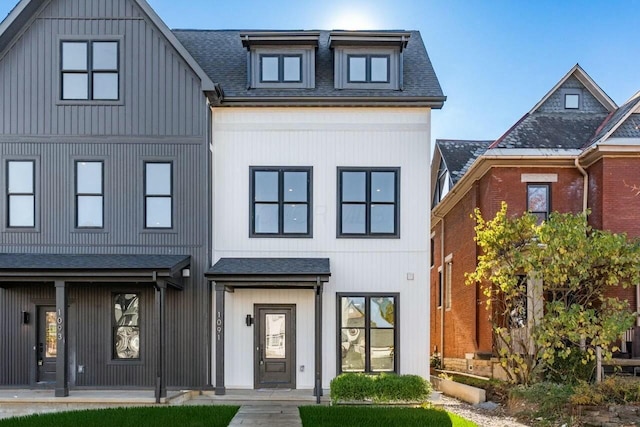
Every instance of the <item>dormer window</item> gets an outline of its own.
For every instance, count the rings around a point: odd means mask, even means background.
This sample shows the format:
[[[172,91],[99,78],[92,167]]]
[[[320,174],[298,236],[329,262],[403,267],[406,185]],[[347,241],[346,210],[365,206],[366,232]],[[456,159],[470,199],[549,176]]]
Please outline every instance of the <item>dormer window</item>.
[[[410,32],[382,32],[360,31],[333,31],[330,35],[330,46],[334,51],[334,70],[335,80],[334,85],[336,89],[379,89],[402,90],[403,85],[402,68],[403,52],[407,45],[410,36]]]
[[[266,89],[315,88],[315,52],[318,45],[319,32],[262,31],[241,33],[242,43],[248,52],[248,58],[247,65],[248,69],[247,82],[247,88]]]
[[[348,79],[348,83],[389,83],[389,73],[390,55],[347,55]]]
[[[265,54],[260,56],[260,82],[298,83],[302,81],[302,55],[298,54],[294,55],[283,55]]]
[[[579,109],[580,105],[580,95],[578,94],[565,94],[564,104],[565,102],[564,108],[567,109]]]

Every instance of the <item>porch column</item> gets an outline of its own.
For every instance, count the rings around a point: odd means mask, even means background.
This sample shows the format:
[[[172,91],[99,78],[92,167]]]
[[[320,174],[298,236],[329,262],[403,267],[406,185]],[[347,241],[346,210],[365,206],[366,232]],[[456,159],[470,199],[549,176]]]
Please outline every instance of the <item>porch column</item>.
[[[166,303],[166,295],[167,283],[163,280],[157,280],[155,287],[155,311],[156,323],[158,328],[157,335],[158,346],[156,352],[156,376],[155,393],[156,403],[160,403],[161,399],[167,397],[166,382],[166,368],[165,364],[166,354]]]
[[[322,390],[322,317],[322,284],[319,276],[317,279],[314,291],[315,291],[315,381],[314,394],[316,397],[316,403],[320,404],[321,397],[323,393]]]
[[[225,354],[224,341],[224,330],[225,308],[225,289],[224,285],[215,283],[215,288],[215,344],[216,346],[215,351],[216,363],[215,376],[216,380],[215,387],[215,395],[222,395],[226,394],[224,378],[225,371],[224,366],[224,358]]]
[[[57,329],[56,336],[57,340],[56,367],[56,376],[55,397],[66,397],[69,395],[68,382],[68,370],[67,321],[67,303],[66,282],[59,280],[54,281],[56,293],[56,315]]]

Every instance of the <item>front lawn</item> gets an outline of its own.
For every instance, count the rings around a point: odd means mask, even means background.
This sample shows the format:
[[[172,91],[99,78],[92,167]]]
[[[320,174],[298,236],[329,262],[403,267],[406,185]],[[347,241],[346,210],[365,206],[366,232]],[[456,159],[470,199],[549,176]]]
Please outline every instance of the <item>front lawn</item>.
[[[12,426],[19,427],[76,427],[80,426],[111,427],[165,426],[196,427],[227,427],[237,411],[239,406],[178,406],[174,407],[149,407],[115,408],[96,410],[87,410],[33,415],[0,420],[0,427]]]
[[[442,410],[419,408],[393,407],[351,406],[305,406],[299,408],[301,418],[304,427],[341,427],[345,426],[388,427],[432,426],[437,427],[478,427],[474,423],[456,415]]]

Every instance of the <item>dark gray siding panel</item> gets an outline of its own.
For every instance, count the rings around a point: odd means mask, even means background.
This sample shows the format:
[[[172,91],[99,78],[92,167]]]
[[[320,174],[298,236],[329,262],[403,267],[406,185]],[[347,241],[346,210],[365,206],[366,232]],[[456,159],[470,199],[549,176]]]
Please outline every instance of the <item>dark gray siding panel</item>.
[[[199,79],[160,33],[130,0],[97,1],[93,0],[53,0],[6,51],[0,53],[0,135],[103,135],[174,136],[203,135],[203,115],[199,113],[204,105]],[[59,63],[60,41],[66,38],[111,36],[121,41],[121,87],[122,101],[116,105],[70,105],[59,101]]]

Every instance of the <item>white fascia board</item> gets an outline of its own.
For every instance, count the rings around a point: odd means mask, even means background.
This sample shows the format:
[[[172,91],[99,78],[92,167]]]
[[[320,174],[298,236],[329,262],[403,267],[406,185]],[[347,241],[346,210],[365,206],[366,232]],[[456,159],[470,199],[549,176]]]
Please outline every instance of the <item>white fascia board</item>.
[[[609,138],[604,141],[599,143],[598,145],[603,146],[629,146],[640,145],[640,138],[631,138],[618,137],[614,138]]]

